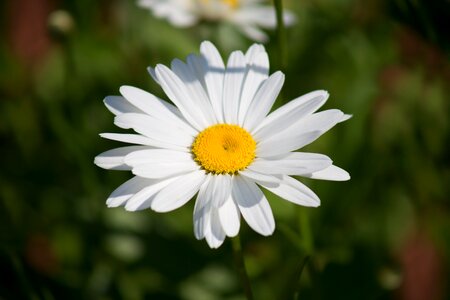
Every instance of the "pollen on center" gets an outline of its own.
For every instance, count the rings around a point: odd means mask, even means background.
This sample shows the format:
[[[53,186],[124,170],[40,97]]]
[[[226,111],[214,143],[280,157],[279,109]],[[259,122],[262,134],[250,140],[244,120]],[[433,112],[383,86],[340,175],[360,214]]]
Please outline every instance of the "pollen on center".
[[[217,124],[207,128],[197,135],[191,148],[195,160],[203,169],[214,174],[234,174],[251,164],[255,157],[256,143],[251,135],[244,129],[237,125],[221,124]]]

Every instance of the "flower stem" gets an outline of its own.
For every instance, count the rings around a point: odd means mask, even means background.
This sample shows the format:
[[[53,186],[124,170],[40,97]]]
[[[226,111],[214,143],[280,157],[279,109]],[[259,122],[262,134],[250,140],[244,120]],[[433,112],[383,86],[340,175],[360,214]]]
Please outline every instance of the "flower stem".
[[[246,269],[243,254],[239,235],[235,236],[237,237],[232,238],[232,246],[235,263],[240,277],[241,283],[243,287],[247,300],[254,300],[252,292],[249,278]]]
[[[274,0],[274,4],[276,13],[277,27],[277,36],[279,52],[279,62],[282,70],[284,70],[287,65],[287,52],[286,41],[287,43],[286,36],[285,27],[283,19],[283,7],[282,0]]]
[[[303,246],[305,250],[307,255],[312,255],[314,251],[314,247],[313,234],[312,236],[310,221],[308,213],[307,208],[301,207],[299,207],[299,225],[300,235],[302,239]]]

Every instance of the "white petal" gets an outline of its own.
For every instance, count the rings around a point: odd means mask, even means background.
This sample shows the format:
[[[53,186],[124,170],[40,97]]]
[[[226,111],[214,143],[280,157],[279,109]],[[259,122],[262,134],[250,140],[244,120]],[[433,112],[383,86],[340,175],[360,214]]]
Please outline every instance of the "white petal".
[[[113,191],[106,201],[107,207],[117,207],[122,205],[135,194],[144,188],[148,186],[154,182],[148,179],[142,178],[135,176],[121,185]]]
[[[126,147],[116,148],[102,153],[95,157],[94,164],[100,167],[105,169],[124,170],[131,170],[130,166],[126,165],[124,159],[126,155],[135,151],[146,149],[149,147],[141,146],[128,146]]]
[[[325,103],[329,95],[326,91],[315,91],[297,98],[284,105],[270,114],[257,126],[252,134],[257,140],[263,140],[277,134],[302,118],[313,113]]]
[[[190,172],[199,169],[199,165],[194,161],[191,153],[165,149],[147,149],[149,150],[136,151],[126,156],[124,160],[126,164],[133,167],[132,172],[136,175],[147,178],[164,178]]]
[[[270,76],[269,78],[264,81],[256,93],[250,105],[244,121],[244,126],[247,130],[251,132],[264,118],[270,110],[280,91],[283,85],[284,81],[284,74],[279,71]]]
[[[194,232],[197,239],[207,238],[206,239],[211,248],[216,248],[222,244],[225,234],[220,224],[218,209],[218,204],[223,205],[231,195],[231,176],[227,175],[219,176],[208,174],[205,181],[201,187],[197,198],[194,210]]]
[[[116,126],[126,129],[131,129],[147,137],[153,141],[152,146],[159,147],[181,150],[185,150],[190,147],[194,139],[194,137],[188,133],[183,131],[169,122],[164,122],[148,115],[132,113],[127,113],[116,116],[114,122]]]
[[[241,176],[237,176],[233,182],[232,195],[238,206],[242,215],[251,228],[257,232],[265,236],[272,234],[275,228],[274,218],[269,204],[265,196],[255,183],[247,180]]]
[[[242,86],[247,69],[247,67],[244,55],[241,51],[233,51],[228,60],[227,66],[224,79],[223,100],[223,110],[225,122],[229,124],[238,124],[238,113],[239,109]]]
[[[241,126],[244,123],[245,117],[247,114],[248,109],[257,91],[260,87],[263,82],[268,78],[269,66],[269,61],[267,53],[264,51],[249,57],[250,61],[245,79],[245,82],[242,88],[241,100],[239,110],[239,119],[238,121]]]
[[[189,12],[185,11],[173,10],[173,13],[168,16],[168,19],[171,24],[177,27],[189,27],[195,24],[198,20],[197,16]]]
[[[304,206],[312,207],[316,207],[320,205],[320,200],[316,194],[310,189],[299,181],[291,177],[285,175],[282,179],[281,183],[275,187],[267,184],[263,182],[257,182],[262,186],[273,193],[284,199],[296,204]]]
[[[120,86],[120,92],[127,101],[147,114],[151,115],[160,116],[161,114],[165,117],[173,118],[171,111],[177,109],[174,106],[141,89],[131,86]]]
[[[330,129],[338,123],[344,118],[344,113],[337,109],[331,109],[329,110],[321,111],[308,116],[298,121],[290,127],[284,131],[305,132],[320,130],[323,134]]]
[[[117,141],[133,144],[144,145],[151,145],[153,144],[152,140],[142,135],[138,134],[130,134],[110,133],[101,133],[100,136],[107,139]]]
[[[158,84],[159,84],[159,81],[156,74],[155,69],[149,66],[148,68],[147,66],[147,70],[154,81]]]
[[[255,41],[259,42],[263,42],[263,43],[268,41],[268,37],[266,33],[257,27],[258,26],[251,25],[247,22],[236,22],[238,26],[238,27],[246,36]]]
[[[327,168],[319,171],[317,171],[311,174],[305,174],[301,176],[308,177],[314,179],[328,180],[335,181],[345,181],[350,180],[350,174],[346,171],[334,165],[332,165]]]
[[[117,115],[125,113],[142,113],[142,111],[127,101],[124,97],[118,96],[108,96],[104,99],[104,103],[107,108],[115,115]]]
[[[215,249],[221,246],[222,245],[226,235],[224,231],[220,222],[219,215],[217,208],[213,207],[211,208],[210,221],[210,230],[206,231],[205,234],[205,238],[210,248]]]
[[[208,65],[206,60],[203,56],[199,55],[192,54],[188,55],[186,61],[188,66],[191,71],[197,78],[206,94],[206,97],[209,99],[207,92],[207,88],[205,80],[205,76],[208,68]]]
[[[205,179],[205,172],[201,170],[195,171],[179,177],[179,178],[160,191],[153,200],[151,204],[152,209],[158,212],[167,212],[175,209],[180,207],[190,200],[197,192],[200,186]]]
[[[176,59],[172,61],[171,67],[173,71],[181,80],[185,84],[188,94],[191,95],[190,100],[193,101],[189,104],[192,105],[201,112],[201,116],[207,126],[217,123],[211,104],[205,90],[202,85],[199,78],[197,76],[197,72],[187,65],[180,60]]]
[[[136,151],[130,154],[125,157],[125,163],[133,167],[143,164],[161,163],[182,162],[190,161],[195,163],[191,154],[187,152],[165,149],[145,149],[147,150]]]
[[[139,176],[147,178],[163,178],[175,176],[182,174],[191,172],[199,169],[199,165],[192,161],[175,161],[171,162],[157,162],[145,164],[140,164],[132,168],[132,173]]]
[[[291,133],[283,135],[280,134],[270,139],[260,142],[257,146],[257,156],[265,158],[274,156],[283,155],[291,151],[293,151],[303,147],[304,146],[309,144],[318,138],[323,133],[320,131],[311,131],[313,132],[301,133]]]
[[[175,1],[165,0],[161,1],[145,0],[141,0],[137,2],[139,6],[147,8],[151,10],[156,17],[160,18],[164,18],[168,20],[171,24],[177,27],[186,27],[194,25],[198,20],[197,15],[193,14],[189,8],[189,3],[185,1]]]
[[[172,182],[178,178],[176,177],[166,179],[158,180],[152,180],[152,184],[148,186],[141,190],[130,198],[125,205],[125,209],[129,211],[135,211],[145,209],[150,207],[153,200],[157,193],[160,191]]]
[[[266,174],[300,175],[309,174],[327,168],[332,164],[332,160],[328,157],[322,154],[298,152],[293,152],[283,157],[270,159],[258,158],[247,168],[259,173]]]
[[[344,114],[340,120],[339,123],[342,122],[346,121],[353,117],[353,115],[349,114]]]
[[[234,18],[239,22],[243,23],[244,22],[265,28],[271,29],[276,27],[277,22],[274,8],[270,6],[257,6],[253,5],[242,9],[238,12]],[[295,21],[295,15],[289,11],[285,10],[283,14],[283,21],[286,27],[292,25]]]
[[[149,115],[153,117],[162,121],[168,122],[169,121],[182,130],[187,132],[192,135],[196,135],[198,132],[185,122],[178,117],[181,115],[180,111],[174,106],[161,99],[160,99],[149,93],[143,90],[130,86],[122,86],[120,89],[121,94],[132,104],[139,109]]]
[[[223,87],[223,83],[225,68],[224,63],[216,47],[209,41],[205,41],[201,43],[200,51],[207,62],[207,68],[205,76],[205,82],[210,100],[218,122],[223,123],[222,99]]]
[[[290,126],[287,125],[286,129],[269,138],[263,140],[258,144],[258,148],[257,150],[259,157],[263,157],[277,155],[296,150],[312,142],[335,125],[342,119],[344,115],[342,111],[335,109],[323,111],[305,117]]]
[[[193,104],[195,103],[190,94],[186,86],[176,74],[171,70],[165,66],[160,64],[156,66],[156,74],[158,77],[161,86],[166,94],[179,109],[187,121],[196,129],[200,131],[209,126],[204,117],[201,113],[198,113],[198,108]]]
[[[197,198],[195,204],[193,216],[194,224],[194,233],[196,238],[200,240],[205,237],[205,229],[210,227],[206,224],[210,222],[211,204],[211,197],[209,185],[211,179],[213,175],[207,174],[205,179],[199,190]]]
[[[217,175],[212,177],[210,185],[211,185],[211,192],[213,196],[211,200],[213,204],[214,207],[218,207],[222,206],[229,197],[231,193],[232,185],[232,176],[228,175]]]
[[[266,52],[264,46],[261,44],[256,44],[256,43],[251,46],[248,49],[245,54],[245,57],[247,64],[253,64],[253,63],[258,55],[260,53],[264,53]],[[268,70],[268,66],[267,64],[267,68]]]
[[[220,207],[218,211],[221,224],[223,229],[227,236],[232,237],[236,236],[238,234],[240,226],[240,215],[239,210],[233,199],[230,195],[226,202]]]
[[[269,184],[276,185],[280,182],[280,176],[268,175],[253,171],[248,168],[246,170],[240,171],[239,170],[239,174],[251,180],[265,182]]]

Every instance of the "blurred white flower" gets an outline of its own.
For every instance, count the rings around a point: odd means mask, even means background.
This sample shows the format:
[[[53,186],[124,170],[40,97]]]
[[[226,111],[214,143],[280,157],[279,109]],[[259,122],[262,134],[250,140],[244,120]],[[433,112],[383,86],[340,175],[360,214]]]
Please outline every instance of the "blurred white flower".
[[[264,0],[139,0],[138,4],[142,7],[150,9],[156,17],[166,19],[173,25],[179,27],[189,27],[201,20],[220,21],[228,22],[233,24],[246,35],[253,40],[262,42],[267,40],[267,36],[260,28],[270,29],[276,27],[276,19],[275,10],[272,6],[264,5]],[[289,11],[285,11],[283,17],[285,25],[289,26],[293,24],[295,20],[295,16]]]
[[[158,212],[167,212],[181,207],[198,193],[194,211],[194,231],[197,239],[205,238],[211,248],[218,248],[227,236],[232,237],[238,234],[241,215],[253,230],[265,236],[272,234],[275,227],[274,218],[268,201],[258,185],[297,205],[317,207],[320,203],[318,196],[306,186],[290,175],[327,180],[349,180],[349,173],[333,165],[330,158],[320,153],[292,152],[312,142],[335,125],[350,117],[335,108],[315,113],[328,99],[327,91],[315,91],[295,99],[273,112],[268,114],[283,85],[284,75],[279,71],[269,76],[269,60],[263,45],[253,44],[245,54],[240,51],[232,52],[226,66],[214,45],[209,42],[202,42],[199,55],[190,54],[185,63],[177,59],[173,60],[170,68],[158,64],[155,69],[149,67],[149,72],[175,106],[151,94],[137,88],[126,86],[120,88],[122,96],[110,96],[105,99],[106,106],[115,116],[114,124],[121,128],[134,130],[137,134],[102,133],[102,137],[135,145],[115,149],[102,153],[95,158],[95,163],[104,169],[129,170],[136,176],[123,184],[112,193],[106,202],[110,208],[125,205],[125,209],[132,211],[150,208]]]

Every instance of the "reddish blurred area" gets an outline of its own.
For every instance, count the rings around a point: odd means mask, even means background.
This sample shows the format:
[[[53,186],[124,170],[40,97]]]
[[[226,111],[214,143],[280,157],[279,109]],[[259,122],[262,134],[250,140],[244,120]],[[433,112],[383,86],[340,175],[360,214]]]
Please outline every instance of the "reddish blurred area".
[[[14,54],[27,66],[33,66],[43,58],[50,47],[51,40],[48,33],[47,24],[48,17],[50,13],[55,7],[55,1],[51,0],[16,0],[14,1],[9,1],[6,8],[7,14],[7,34],[8,42]]]
[[[434,243],[424,231],[416,230],[409,238],[401,251],[399,259],[403,270],[403,283],[400,288],[399,293],[399,298],[405,300],[420,300],[433,299],[435,300],[444,299],[444,280],[445,276],[443,268],[443,259]]]

